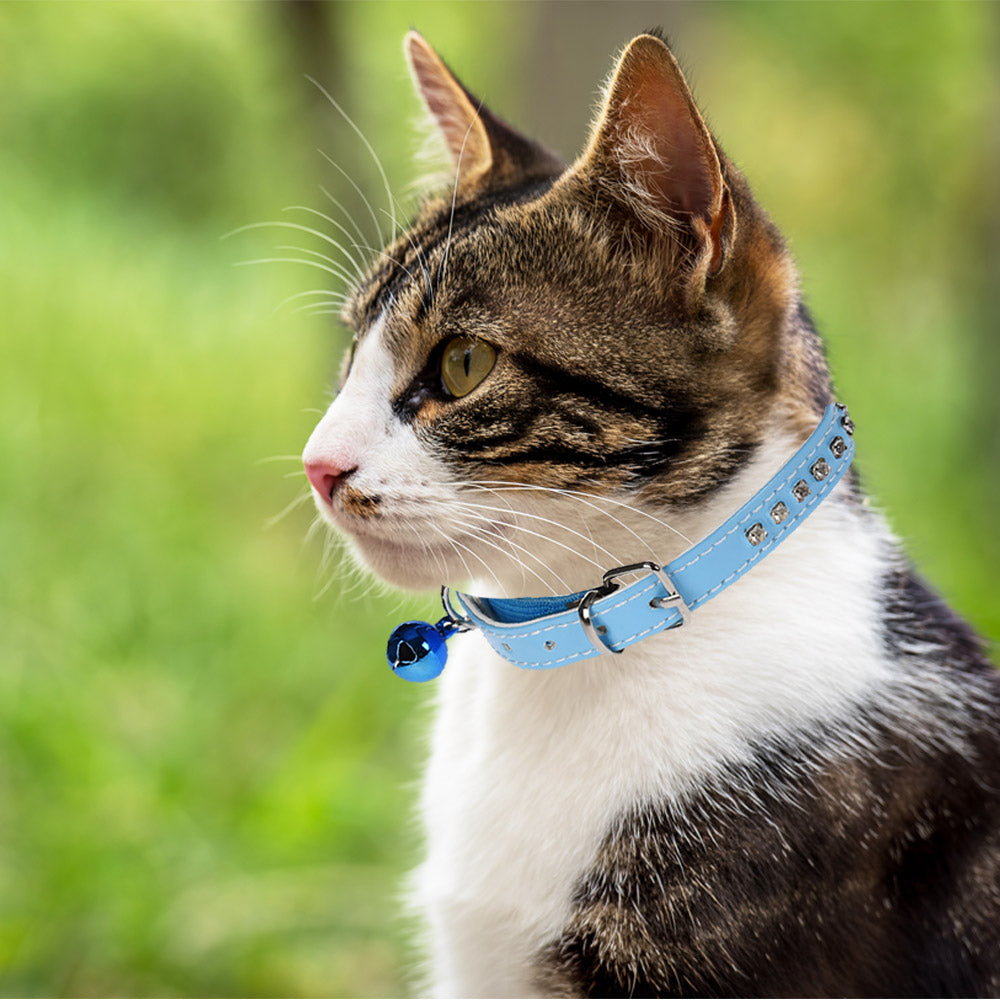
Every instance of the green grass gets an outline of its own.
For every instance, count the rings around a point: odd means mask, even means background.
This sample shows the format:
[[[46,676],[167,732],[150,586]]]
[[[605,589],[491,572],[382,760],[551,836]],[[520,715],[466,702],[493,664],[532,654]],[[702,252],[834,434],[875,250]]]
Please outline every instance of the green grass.
[[[287,296],[317,286],[318,273],[294,266],[233,267],[240,260],[272,255],[281,233],[223,234],[300,202],[325,210],[319,182],[345,200],[353,196],[313,151],[318,120],[365,190],[378,198],[381,184],[350,132],[310,106],[296,50],[278,8],[261,5],[7,4],[0,11],[0,623],[0,993],[38,995],[396,995],[408,989],[407,927],[396,917],[398,884],[420,849],[409,817],[426,721],[425,692],[388,680],[381,665],[384,635],[400,614],[434,604],[351,590],[335,561],[325,567],[307,503],[270,522],[305,492],[296,457],[326,399],[342,339],[328,321],[277,307]],[[996,83],[987,5],[748,5],[700,7],[674,35],[692,60],[714,124],[790,237],[803,266],[808,298],[829,337],[839,383],[858,420],[861,469],[929,575],[988,635],[1000,635],[995,566],[1000,555],[990,502],[997,485],[995,304],[986,269],[997,206],[987,118]],[[332,9],[342,98],[385,156],[394,189],[411,176],[409,123],[414,111],[398,47],[413,21],[511,118],[531,117],[534,25],[541,9],[530,5],[346,4]],[[607,65],[614,45],[662,14],[623,4],[621,39],[589,36],[579,8],[566,5],[560,45]],[[596,77],[574,99],[589,101]]]

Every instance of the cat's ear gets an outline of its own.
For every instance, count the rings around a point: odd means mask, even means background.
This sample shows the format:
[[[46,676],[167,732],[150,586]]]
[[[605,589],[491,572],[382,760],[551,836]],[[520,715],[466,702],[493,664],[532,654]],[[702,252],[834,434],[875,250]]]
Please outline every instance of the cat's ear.
[[[410,31],[404,39],[404,49],[416,89],[442,136],[456,170],[457,183],[461,186],[477,189],[506,186],[559,173],[565,166],[558,158],[516,131],[491,112],[466,89],[418,32]]]
[[[647,33],[636,37],[625,49],[612,76],[588,146],[577,168],[629,207],[651,229],[670,235],[682,227],[692,236],[697,259],[696,271],[707,277],[719,271],[724,259],[726,230],[731,230],[732,208],[715,144],[696,106],[678,63],[662,39]]]

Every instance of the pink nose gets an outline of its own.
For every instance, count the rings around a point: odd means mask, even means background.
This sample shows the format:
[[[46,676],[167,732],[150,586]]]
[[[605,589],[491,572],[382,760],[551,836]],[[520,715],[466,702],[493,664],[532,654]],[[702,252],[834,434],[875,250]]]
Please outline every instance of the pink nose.
[[[337,487],[356,469],[352,468],[344,470],[329,462],[322,461],[318,462],[305,462],[305,470],[308,478],[313,487],[326,502],[331,502]]]

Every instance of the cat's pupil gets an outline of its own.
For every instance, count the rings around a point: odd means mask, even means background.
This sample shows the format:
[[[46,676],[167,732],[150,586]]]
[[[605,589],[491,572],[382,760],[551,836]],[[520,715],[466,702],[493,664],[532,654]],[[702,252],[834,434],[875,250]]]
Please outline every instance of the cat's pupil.
[[[464,354],[463,363],[464,371],[467,377],[470,373],[471,357],[471,350],[467,348]]]

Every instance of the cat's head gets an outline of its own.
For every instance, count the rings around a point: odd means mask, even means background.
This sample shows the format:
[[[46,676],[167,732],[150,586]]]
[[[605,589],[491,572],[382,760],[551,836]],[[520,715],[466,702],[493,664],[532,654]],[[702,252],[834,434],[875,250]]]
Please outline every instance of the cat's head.
[[[477,578],[485,590],[525,593],[571,589],[603,568],[667,553],[669,514],[698,508],[741,471],[780,412],[782,421],[806,426],[828,400],[826,366],[797,298],[794,270],[776,230],[705,125],[675,59],[659,36],[642,34],[627,45],[611,77],[586,150],[569,166],[498,119],[463,87],[421,37],[411,33],[405,46],[415,84],[452,157],[455,184],[424,205],[416,221],[381,253],[343,311],[355,336],[340,392],[309,440],[303,457],[319,509],[378,575],[402,586],[425,587]]]

